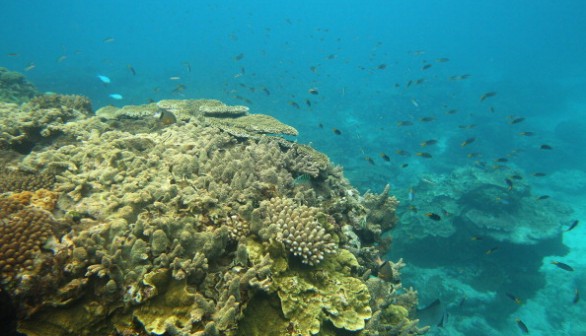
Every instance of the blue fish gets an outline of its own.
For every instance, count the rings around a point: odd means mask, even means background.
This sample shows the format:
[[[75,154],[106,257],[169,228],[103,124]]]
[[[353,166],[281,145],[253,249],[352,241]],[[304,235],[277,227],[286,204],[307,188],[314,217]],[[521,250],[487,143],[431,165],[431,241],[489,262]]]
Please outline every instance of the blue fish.
[[[109,77],[102,75],[97,75],[98,79],[104,83],[107,84],[111,83],[111,79]]]
[[[120,100],[124,98],[123,97],[121,94],[113,93],[114,94],[110,94],[109,97],[116,100]]]

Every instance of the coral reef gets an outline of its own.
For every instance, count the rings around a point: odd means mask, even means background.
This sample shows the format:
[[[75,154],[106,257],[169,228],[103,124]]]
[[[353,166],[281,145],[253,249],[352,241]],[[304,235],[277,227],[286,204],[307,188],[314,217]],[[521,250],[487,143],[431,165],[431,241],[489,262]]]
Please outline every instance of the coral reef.
[[[34,191],[41,189],[49,189],[53,186],[55,177],[53,175],[46,173],[28,173],[20,171],[14,171],[6,169],[0,169],[0,193],[11,192]]]
[[[27,106],[29,116],[42,112],[72,112],[71,119],[63,118],[61,123],[49,120],[50,127],[38,132],[41,136],[50,132],[49,146],[31,145],[28,151],[12,157],[8,165],[12,171],[33,172],[55,177],[54,183],[44,189],[21,191],[8,182],[4,188],[12,192],[9,204],[43,214],[55,237],[51,252],[44,250],[42,245],[30,251],[43,255],[49,265],[61,265],[62,272],[53,278],[50,294],[39,296],[38,311],[19,323],[18,330],[30,336],[49,332],[55,336],[98,334],[144,335],[258,335],[263,320],[255,319],[254,307],[270,302],[264,311],[275,318],[273,334],[333,335],[367,330],[368,320],[384,306],[372,303],[373,290],[366,279],[378,268],[374,259],[380,252],[375,245],[382,243],[381,232],[393,227],[396,202],[385,189],[381,195],[359,195],[344,178],[340,168],[332,166],[326,156],[310,148],[266,133],[295,134],[275,120],[264,126],[249,126],[260,120],[274,120],[265,115],[223,116],[205,116],[201,106],[227,107],[220,102],[207,100],[169,100],[138,107],[102,108],[93,115],[75,109],[37,103]],[[416,300],[401,300],[401,293],[389,291],[385,298],[393,303],[393,312],[378,313],[387,330],[417,330],[408,316],[395,312],[413,309]],[[162,108],[176,115],[178,122],[158,128],[151,112]],[[16,222],[12,213],[1,219],[3,224]],[[297,178],[307,176],[307,183],[295,183]],[[59,229],[65,223],[69,230],[65,232]],[[17,122],[13,129],[23,129]],[[17,113],[26,112],[15,106]]]
[[[0,67],[0,102],[20,104],[28,101],[39,94],[34,85],[27,81],[24,75],[17,72],[10,71],[6,68]]]

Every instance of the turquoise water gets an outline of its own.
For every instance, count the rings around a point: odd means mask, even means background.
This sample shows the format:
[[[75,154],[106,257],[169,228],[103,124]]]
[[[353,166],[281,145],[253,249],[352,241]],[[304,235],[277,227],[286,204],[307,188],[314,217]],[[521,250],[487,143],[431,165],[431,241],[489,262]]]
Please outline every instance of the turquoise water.
[[[450,1],[371,1],[362,5],[352,1],[283,3],[264,1],[206,3],[189,1],[5,2],[0,6],[0,65],[25,74],[41,91],[88,95],[95,106],[137,104],[163,99],[216,98],[230,104],[247,104],[253,113],[270,114],[300,130],[299,142],[310,143],[344,168],[347,177],[361,190],[379,191],[388,183],[403,205],[399,208],[400,222],[389,257],[406,259],[404,283],[418,288],[422,305],[441,297],[449,317],[443,327],[429,333],[441,335],[472,335],[520,334],[515,318],[523,319],[532,334],[586,335],[586,325],[580,320],[584,302],[572,303],[574,291],[584,284],[584,223],[569,232],[563,231],[572,220],[585,220],[586,162],[583,157],[586,140],[586,20],[585,1]],[[542,210],[550,215],[547,223],[534,226],[536,239],[484,238],[478,246],[470,245],[470,236],[487,234],[467,229],[466,222],[448,215],[471,206],[474,201],[457,193],[470,190],[457,183],[475,179],[454,172],[457,168],[482,172],[483,181],[503,188],[494,209],[512,202],[506,180],[517,174],[513,190],[525,189],[524,199],[550,196]],[[442,193],[459,201],[455,210],[434,203]],[[575,271],[567,272],[549,263],[554,260],[571,264]],[[539,229],[557,227],[558,233],[540,239]],[[430,212],[442,214],[442,221],[434,222],[423,215]],[[523,211],[507,218],[522,223]],[[521,297],[523,304],[516,304],[505,293]],[[427,140],[436,140],[436,145],[420,146]],[[96,76],[107,76],[111,83],[105,83]],[[409,126],[397,126],[400,121],[413,123]]]

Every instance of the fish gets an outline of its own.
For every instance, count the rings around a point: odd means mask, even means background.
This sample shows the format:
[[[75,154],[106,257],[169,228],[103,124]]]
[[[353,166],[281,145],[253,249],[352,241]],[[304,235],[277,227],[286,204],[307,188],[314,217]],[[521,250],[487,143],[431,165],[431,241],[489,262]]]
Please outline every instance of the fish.
[[[317,73],[317,67],[315,66],[310,66],[310,71],[314,73]]]
[[[401,127],[402,126],[412,126],[413,124],[413,122],[409,121],[398,121],[397,124],[397,126]]]
[[[511,116],[508,117],[511,118],[511,122],[510,120],[509,124],[517,124],[522,122],[526,119],[523,117],[514,118]]]
[[[182,78],[179,76],[173,76],[169,77],[169,80],[173,80],[174,81],[179,80]]]
[[[511,179],[507,178],[505,178],[505,182],[507,186],[507,188],[509,191],[513,189],[513,183]]]
[[[459,81],[460,80],[465,80],[469,78],[471,76],[468,74],[465,74],[461,75],[454,75],[449,77],[449,80]]]
[[[462,129],[471,129],[476,127],[476,124],[465,124],[457,126]]]
[[[576,288],[574,292],[574,296],[572,302],[573,304],[577,304],[580,300],[580,293],[578,288]]]
[[[318,95],[319,93],[318,89],[316,88],[311,88],[308,90],[308,94],[309,93],[313,95]]]
[[[461,147],[464,147],[474,142],[477,139],[474,137],[472,137],[467,139],[461,143]]]
[[[123,96],[122,95],[117,93],[112,93],[114,94],[109,94],[109,97],[116,100],[122,100],[123,98]]]
[[[475,152],[471,153],[468,153],[467,156],[469,158],[475,158],[481,156],[481,153]]]
[[[342,133],[339,129],[335,128],[332,129],[332,130],[334,134],[339,135],[343,134]]]
[[[67,59],[67,55],[63,55],[57,58],[57,62],[60,63],[66,60]]]
[[[572,230],[577,227],[578,223],[579,225],[579,220],[576,220],[572,221],[572,222],[565,231],[568,232]]]
[[[403,163],[401,166],[401,168],[405,168],[409,166],[409,164],[407,163]]]
[[[136,76],[136,72],[132,65],[128,64],[130,65],[127,65],[128,70],[132,73],[133,76]]]
[[[404,150],[398,149],[400,150],[396,150],[395,153],[402,156],[408,156],[410,155],[409,152],[408,152]]]
[[[415,192],[414,192],[413,188],[410,188],[408,192],[408,199],[411,203],[413,201],[415,196]]]
[[[552,261],[551,264],[552,264],[563,270],[570,272],[573,272],[574,270],[570,265],[557,261]]]
[[[235,61],[239,61],[243,59],[244,57],[244,53],[239,53],[241,54],[236,55],[234,58]]]
[[[439,221],[441,220],[441,216],[437,214],[429,212],[430,213],[425,213],[424,215],[431,219],[435,221]]]
[[[422,122],[430,122],[434,120],[436,118],[429,116],[425,117],[423,117],[419,118],[419,121]]]
[[[525,132],[520,132],[519,135],[524,136],[534,136],[535,134],[534,132],[528,131],[523,131]]]
[[[367,156],[366,155],[365,159],[369,164],[374,165],[375,165],[375,163],[373,159],[371,158],[373,157]]]
[[[514,175],[510,176],[511,179],[518,180],[522,180],[523,178],[522,176],[518,175]]]
[[[485,253],[486,255],[490,255],[494,253],[494,252],[498,250],[498,247],[493,247],[493,248],[486,250]]]
[[[542,195],[538,197],[537,196],[537,200],[545,200],[550,198],[550,196],[548,195]]]
[[[430,153],[426,152],[418,152],[417,151],[416,156],[419,156],[423,158],[432,158],[432,155]]]
[[[10,57],[15,57],[19,56],[19,54],[14,52],[9,53],[5,54]]]
[[[318,126],[320,129],[324,129],[322,128],[324,127],[322,123],[319,123]]]
[[[421,79],[417,79],[415,82],[416,86],[417,85],[421,84],[425,82],[425,78],[419,78]]]
[[[172,92],[174,94],[179,94],[183,92],[184,90],[185,92],[186,86],[183,84],[178,84]]]
[[[182,64],[184,65],[189,73],[191,73],[192,69],[191,64],[188,62],[183,62]]]
[[[431,140],[427,140],[421,143],[420,145],[423,147],[434,145],[438,143],[438,141],[434,139],[429,139]]]
[[[504,157],[499,158],[495,159],[495,162],[504,163],[509,161],[509,159]]]
[[[452,115],[457,113],[459,111],[456,109],[451,109],[447,111],[446,114]]]
[[[327,56],[328,61],[329,60],[332,60],[336,58],[338,56],[335,54],[331,54]]]
[[[109,77],[102,75],[97,75],[97,78],[105,84],[109,84],[111,83],[111,79]]]
[[[300,108],[299,104],[294,101],[290,101],[289,104],[290,105],[295,108],[297,109],[301,109]]]
[[[482,237],[478,236],[472,236],[471,235],[470,240],[474,241],[478,241],[483,239]]]
[[[518,318],[516,318],[515,321],[520,330],[525,334],[529,334],[529,330],[525,323],[522,320]]]
[[[553,147],[547,144],[542,144],[541,146],[540,144],[540,149],[545,150],[552,150],[553,148]]]
[[[444,63],[449,61],[449,58],[437,58],[435,61],[439,63]]]
[[[419,103],[414,99],[409,100],[411,101],[412,105],[416,106],[414,107],[419,107]]]
[[[383,160],[388,162],[389,160],[390,162],[390,157],[386,154],[383,152],[382,151],[379,155]]]
[[[487,99],[488,98],[490,98],[496,96],[496,92],[492,91],[493,92],[487,92],[482,95],[481,94],[480,101],[483,101]]]
[[[311,183],[311,177],[309,174],[305,173],[298,176],[293,180],[293,184],[297,186],[298,185],[310,185]]]
[[[262,89],[263,91],[267,96],[271,94],[268,88],[266,88],[266,87]]]
[[[387,65],[385,64],[379,64],[377,67],[377,69],[382,70],[386,69]]]
[[[546,176],[546,174],[542,172],[536,172],[532,174],[533,176],[538,177],[542,177]]]
[[[432,67],[432,64],[427,64],[423,66],[422,69],[422,70],[426,70]]]
[[[103,39],[103,42],[106,43],[111,43],[115,41],[116,40],[112,37],[107,37]]]
[[[311,101],[308,99],[306,99],[305,102],[308,107],[311,107],[312,105]]]
[[[158,109],[153,115],[158,121],[161,124],[167,126],[173,124],[177,122],[176,116],[171,112],[165,109],[161,108]]]
[[[27,72],[32,70],[36,68],[36,64],[32,63],[31,63],[23,69]]]
[[[506,296],[516,303],[517,304],[519,305],[522,304],[522,300],[518,297],[510,293],[506,293]]]
[[[385,281],[391,281],[395,278],[393,269],[391,264],[389,261],[385,261],[381,263],[380,264],[378,268],[377,277]]]

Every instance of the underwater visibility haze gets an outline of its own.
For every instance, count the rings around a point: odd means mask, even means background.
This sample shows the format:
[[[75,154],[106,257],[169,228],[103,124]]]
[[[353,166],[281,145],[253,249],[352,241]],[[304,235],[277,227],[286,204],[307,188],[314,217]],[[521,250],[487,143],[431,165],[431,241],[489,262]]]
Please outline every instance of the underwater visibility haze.
[[[9,335],[462,335],[586,335],[581,292],[586,290],[586,51],[586,1],[548,1],[381,0],[369,1],[73,1],[4,1],[0,6],[0,326]]]

